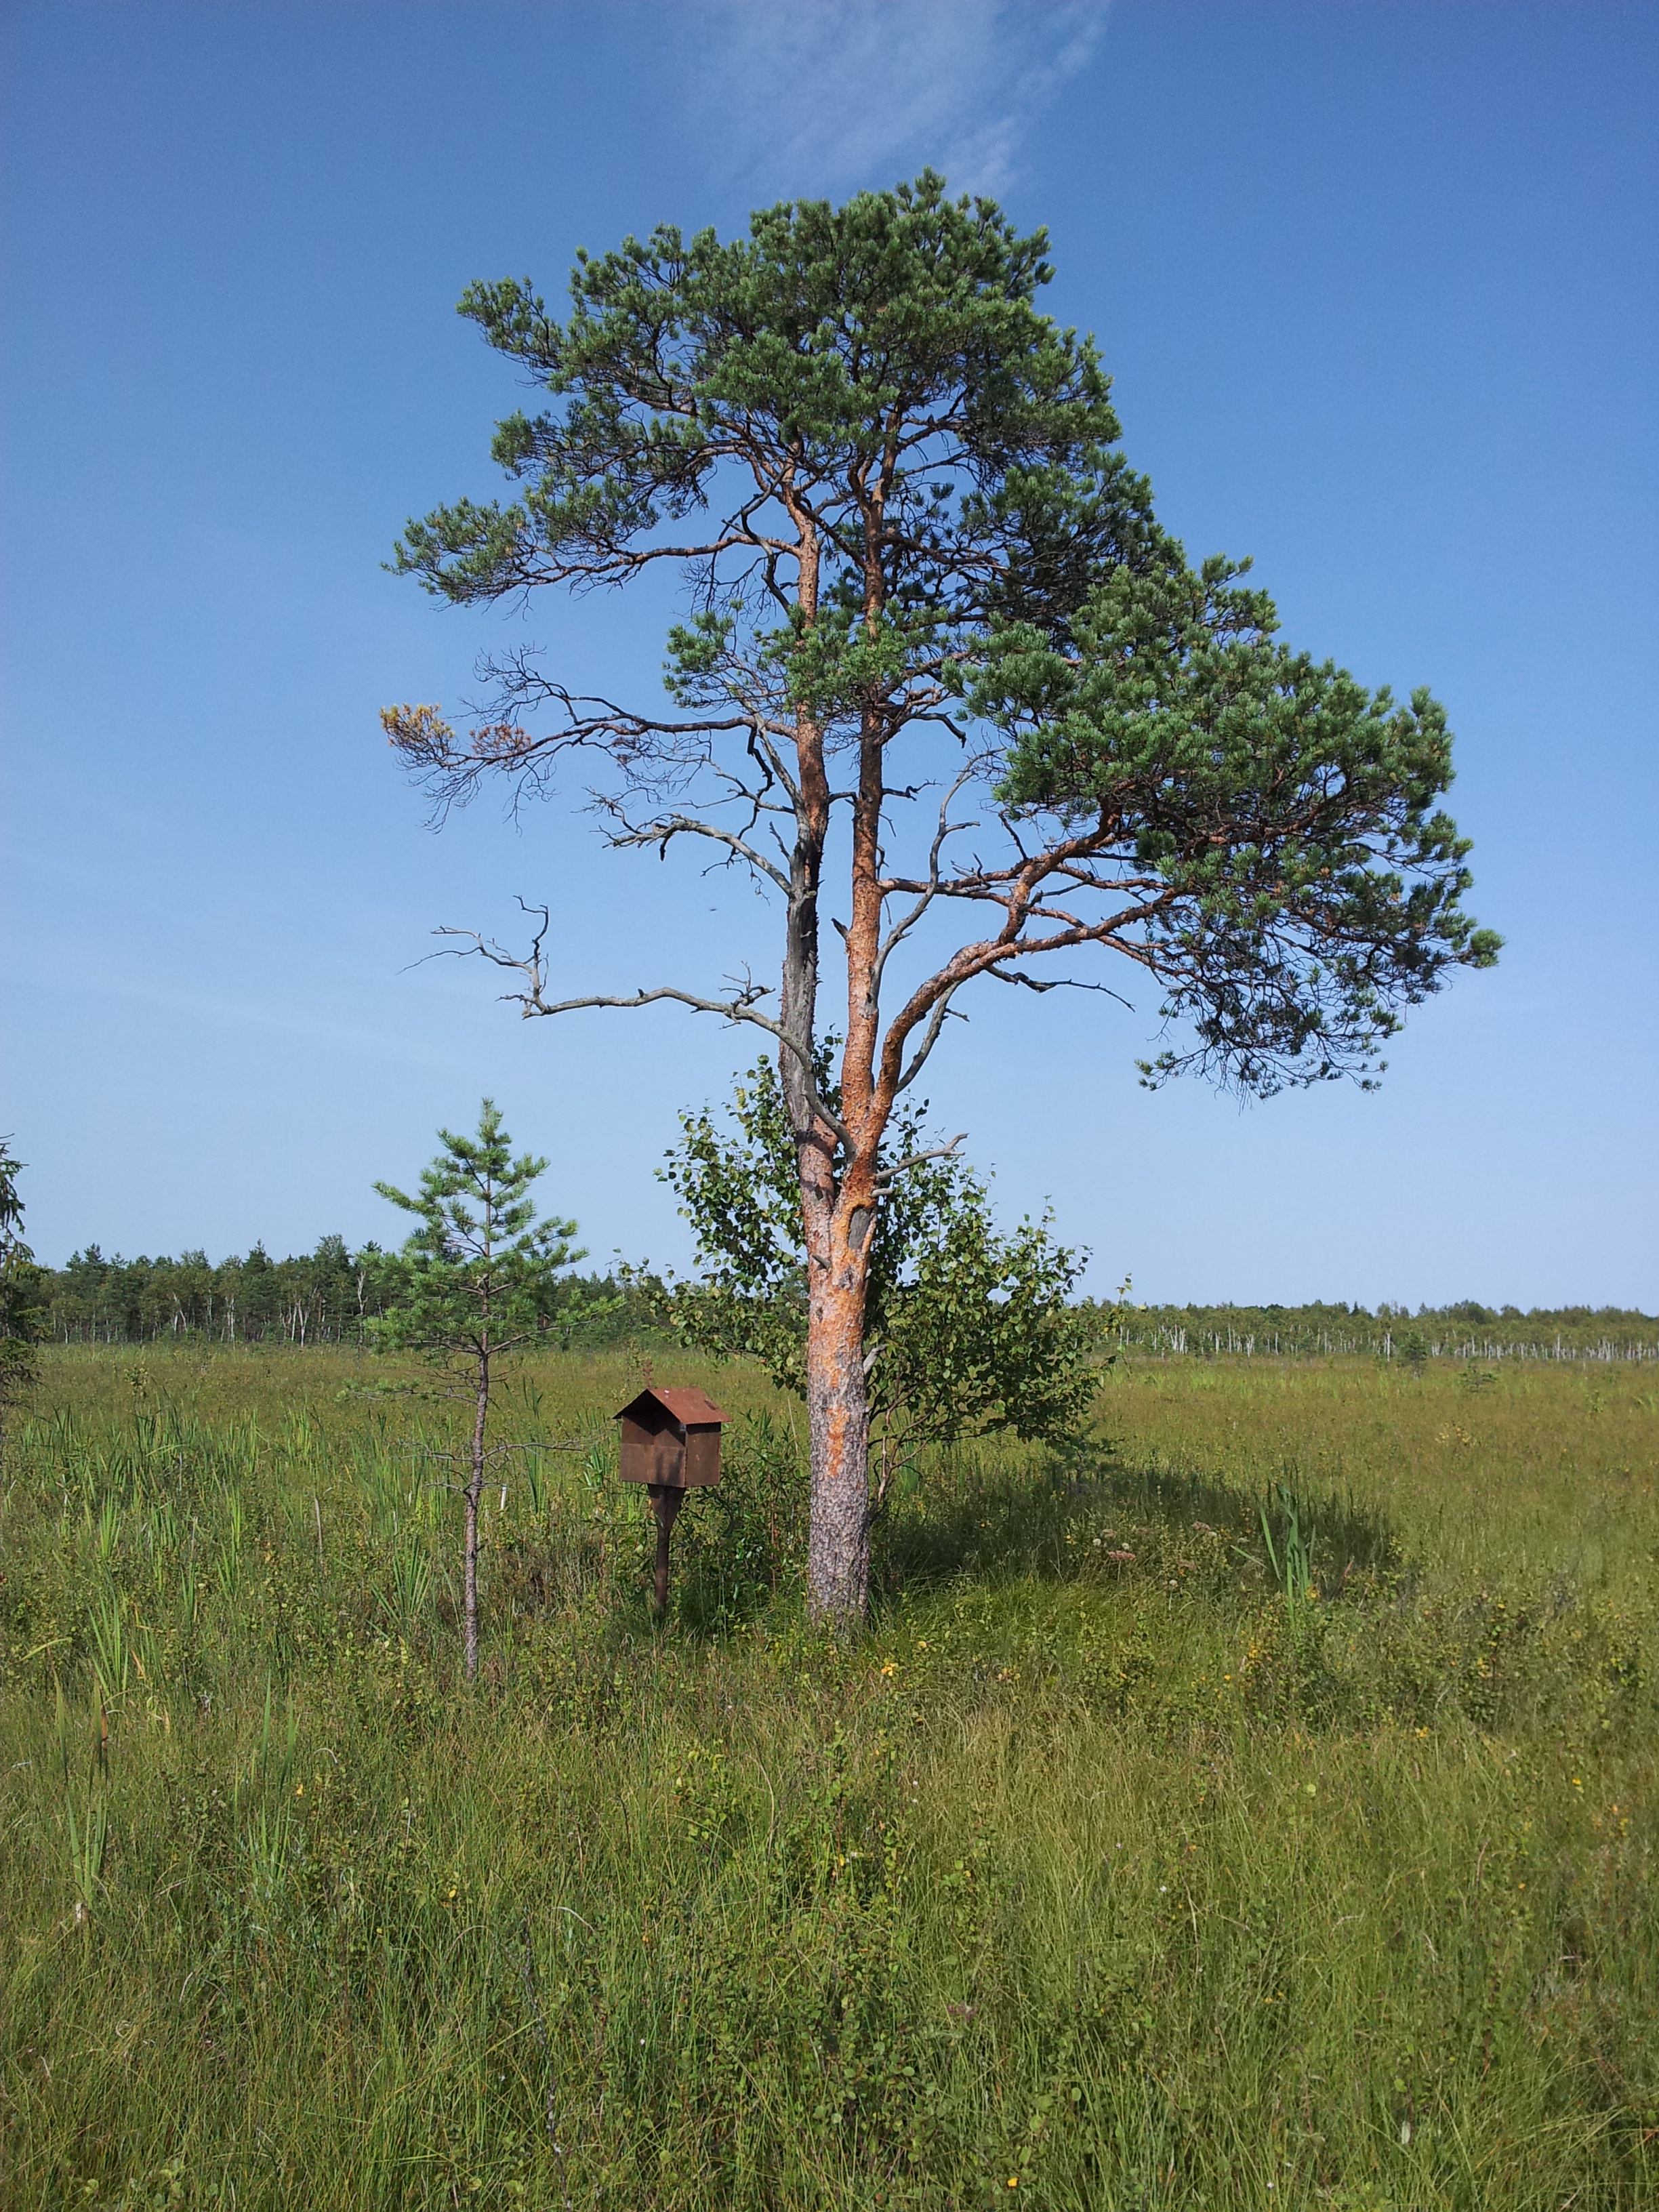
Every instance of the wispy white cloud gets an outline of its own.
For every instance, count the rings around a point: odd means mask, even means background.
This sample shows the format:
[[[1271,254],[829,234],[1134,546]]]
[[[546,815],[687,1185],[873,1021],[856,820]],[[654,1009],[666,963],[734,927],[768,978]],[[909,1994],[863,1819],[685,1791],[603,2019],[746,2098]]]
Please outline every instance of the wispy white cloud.
[[[694,42],[691,85],[725,165],[774,191],[809,193],[887,184],[931,162],[960,191],[996,193],[1017,176],[1022,145],[1048,102],[1091,60],[1104,27],[1109,0],[707,0],[683,19]]]

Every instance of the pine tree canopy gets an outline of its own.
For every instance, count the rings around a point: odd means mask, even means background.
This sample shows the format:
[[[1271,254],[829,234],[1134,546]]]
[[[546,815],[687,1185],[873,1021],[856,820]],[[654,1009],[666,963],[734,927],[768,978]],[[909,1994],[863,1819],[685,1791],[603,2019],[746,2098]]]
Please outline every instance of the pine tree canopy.
[[[1190,1033],[1144,1069],[1152,1082],[1188,1066],[1249,1093],[1375,1069],[1380,1043],[1453,967],[1490,965],[1500,942],[1463,912],[1468,847],[1437,803],[1453,775],[1445,712],[1424,690],[1403,702],[1281,641],[1272,600],[1219,556],[1195,567],[1154,517],[1149,483],[1129,466],[1096,345],[1039,311],[1048,244],[929,172],[893,191],[763,210],[736,240],[667,227],[576,264],[562,321],[524,279],[473,285],[459,308],[546,396],[498,425],[493,453],[516,489],[506,502],[461,501],[407,525],[394,564],[451,603],[485,603],[551,586],[620,586],[663,561],[682,571],[693,605],[667,635],[666,696],[625,703],[575,695],[526,651],[486,664],[494,695],[464,734],[431,705],[386,709],[386,730],[441,811],[495,772],[539,792],[572,752],[599,761],[615,842],[664,852],[677,837],[706,838],[781,896],[807,942],[829,814],[852,805],[860,915],[916,907],[905,957],[954,912],[965,938],[892,1002],[880,1041],[854,1024],[848,1096],[885,1117],[969,981],[1077,982],[1076,955],[1092,945],[1126,954]],[[526,1011],[672,996],[774,1030],[804,1069],[813,1042],[760,1010],[761,986],[715,1002],[676,989],[620,1001],[550,999],[538,939]],[[856,754],[853,787],[836,791],[817,764]],[[784,815],[798,843],[793,877],[768,829]],[[906,803],[933,791],[939,811],[906,828]]]
[[[443,1151],[422,1172],[419,1194],[412,1196],[384,1182],[374,1186],[380,1195],[418,1218],[419,1224],[402,1249],[401,1295],[374,1330],[381,1343],[470,1361],[500,1354],[538,1336],[559,1307],[559,1272],[586,1255],[568,1243],[576,1231],[575,1221],[538,1219],[530,1187],[545,1170],[548,1162],[527,1154],[514,1158],[498,1108],[486,1098],[473,1139],[441,1129]]]

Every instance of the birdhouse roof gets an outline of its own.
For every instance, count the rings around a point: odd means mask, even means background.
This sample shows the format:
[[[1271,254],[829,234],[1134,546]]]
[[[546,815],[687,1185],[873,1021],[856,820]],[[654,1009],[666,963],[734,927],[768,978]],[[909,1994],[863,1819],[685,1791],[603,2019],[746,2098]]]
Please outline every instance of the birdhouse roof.
[[[665,1389],[647,1389],[618,1412],[616,1419],[641,1418],[653,1409],[661,1408],[681,1427],[721,1425],[729,1418],[700,1389],[691,1387]]]

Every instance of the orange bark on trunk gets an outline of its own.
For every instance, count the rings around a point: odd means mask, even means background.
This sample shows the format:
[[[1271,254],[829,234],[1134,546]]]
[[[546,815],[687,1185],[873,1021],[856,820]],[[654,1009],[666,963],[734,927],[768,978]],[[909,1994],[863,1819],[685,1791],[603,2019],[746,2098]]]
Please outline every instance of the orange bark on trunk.
[[[813,1619],[840,1626],[855,1626],[865,1616],[869,1577],[868,1407],[864,1346],[870,1206],[849,1206],[844,1188],[829,1231],[823,1261],[811,1261],[806,1376],[811,1466],[811,1517],[808,1546],[809,1610]]]

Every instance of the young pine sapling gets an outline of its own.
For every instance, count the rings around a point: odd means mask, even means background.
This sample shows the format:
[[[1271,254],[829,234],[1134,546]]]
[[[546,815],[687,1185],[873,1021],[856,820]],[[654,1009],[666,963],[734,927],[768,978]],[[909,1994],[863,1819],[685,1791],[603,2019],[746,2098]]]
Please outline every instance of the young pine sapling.
[[[374,1334],[384,1347],[420,1351],[471,1401],[472,1420],[465,1484],[464,1622],[465,1674],[475,1680],[478,1665],[477,1565],[479,1508],[491,1449],[486,1441],[492,1392],[501,1362],[543,1337],[561,1303],[560,1271],[586,1255],[569,1243],[578,1229],[574,1220],[538,1219],[529,1187],[545,1171],[548,1161],[526,1154],[515,1159],[497,1107],[488,1097],[482,1102],[477,1133],[471,1139],[441,1128],[443,1150],[422,1172],[419,1194],[412,1197],[384,1181],[374,1186],[380,1195],[417,1217],[419,1224],[402,1248],[402,1286]]]

